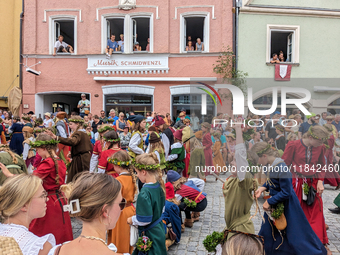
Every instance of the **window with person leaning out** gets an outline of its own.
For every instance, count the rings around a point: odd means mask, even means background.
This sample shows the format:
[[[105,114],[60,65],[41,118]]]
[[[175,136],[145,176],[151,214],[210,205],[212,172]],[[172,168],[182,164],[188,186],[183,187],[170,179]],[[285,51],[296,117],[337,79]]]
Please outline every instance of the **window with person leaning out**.
[[[73,48],[73,47],[62,40],[65,38],[61,35],[58,36],[58,41],[56,41],[54,48],[53,56],[54,54],[54,56],[58,53],[74,53]]]
[[[107,46],[105,52],[108,59],[109,59],[114,51],[118,51],[118,42],[115,41],[115,36],[113,33],[110,38],[107,42]]]
[[[286,62],[289,60],[287,59],[285,60],[283,51],[281,51],[280,50],[279,55],[277,53],[273,53],[271,60],[270,58],[270,63],[277,63]]]

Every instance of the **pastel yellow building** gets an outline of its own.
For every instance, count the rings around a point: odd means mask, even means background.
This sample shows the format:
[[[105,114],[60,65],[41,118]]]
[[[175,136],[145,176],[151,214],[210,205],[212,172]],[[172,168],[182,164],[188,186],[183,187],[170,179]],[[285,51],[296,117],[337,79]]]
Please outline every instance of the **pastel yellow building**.
[[[15,86],[19,86],[20,76],[19,78],[20,72],[20,15],[22,11],[22,0],[6,0],[4,1],[0,1],[0,39],[1,43],[0,58],[0,108],[7,108],[7,98],[10,90]]]

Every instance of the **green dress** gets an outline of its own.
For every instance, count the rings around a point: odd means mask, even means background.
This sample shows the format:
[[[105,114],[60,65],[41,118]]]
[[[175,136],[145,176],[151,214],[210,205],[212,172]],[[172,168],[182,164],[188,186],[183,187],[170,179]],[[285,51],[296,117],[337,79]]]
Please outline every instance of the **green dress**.
[[[138,196],[136,206],[136,217],[139,222],[152,222],[148,225],[144,226],[139,226],[139,231],[141,237],[144,228],[148,228],[151,224],[158,220],[162,217],[162,212],[165,205],[165,195],[162,189],[160,184],[157,182],[153,184],[145,184],[141,190]],[[165,243],[165,232],[164,225],[161,220],[158,224],[144,233],[153,242],[151,248],[147,254],[150,255],[166,255],[167,253]],[[139,250],[135,249],[132,255],[137,255]]]
[[[0,162],[4,164],[12,174],[20,174],[24,173],[27,174],[27,168],[25,162],[19,155],[15,154],[16,158],[18,159],[18,163],[16,164],[15,165],[11,156],[8,152],[0,152]],[[7,178],[1,171],[0,174],[0,187]]]

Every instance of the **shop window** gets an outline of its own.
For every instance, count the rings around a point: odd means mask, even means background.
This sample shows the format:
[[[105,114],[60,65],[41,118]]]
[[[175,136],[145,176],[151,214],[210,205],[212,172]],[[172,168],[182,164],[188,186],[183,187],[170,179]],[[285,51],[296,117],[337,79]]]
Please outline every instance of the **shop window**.
[[[113,95],[109,95],[105,96],[105,111],[108,112],[112,109],[115,109],[117,113],[122,112],[126,115],[128,112],[132,111],[136,114],[146,115],[146,112],[151,112],[153,108],[153,96],[149,95],[131,94],[117,94]]]
[[[103,44],[102,51],[104,52],[107,45],[107,41],[113,33],[115,35],[115,39],[117,43],[121,40],[120,35],[123,34],[124,36],[124,53],[130,53],[139,51],[142,52],[152,52],[152,15],[148,16],[137,16],[136,14],[132,15],[134,16],[128,15],[117,17],[106,17],[104,26],[106,26],[105,32],[105,38],[103,35]]]
[[[274,54],[280,55],[280,53],[283,53],[283,59],[279,63],[299,63],[299,27],[295,27],[289,26],[290,27],[280,26],[269,26],[268,31],[268,37],[267,62],[270,62],[272,59]]]
[[[207,52],[209,45],[209,26],[208,22],[209,20],[208,15],[198,15],[195,14],[191,15],[187,15],[182,17],[181,40],[181,52]],[[198,46],[197,48],[195,44],[199,42]]]

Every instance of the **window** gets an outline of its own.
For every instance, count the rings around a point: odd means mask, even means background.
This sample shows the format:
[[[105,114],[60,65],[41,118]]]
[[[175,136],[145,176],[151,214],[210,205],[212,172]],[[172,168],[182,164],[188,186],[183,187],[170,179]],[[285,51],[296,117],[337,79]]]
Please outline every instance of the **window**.
[[[327,112],[329,112],[334,115],[337,114],[339,114],[340,112],[340,98],[339,98],[335,100],[328,105]]]
[[[54,47],[56,42],[57,41],[59,36],[62,35],[63,37],[63,41],[71,46],[72,46],[73,50],[76,55],[77,51],[77,35],[76,16],[50,16],[50,45],[49,54],[53,54]],[[71,53],[57,52],[58,55],[69,54]]]
[[[107,113],[111,110],[109,109],[115,109],[117,113],[122,112],[125,114],[131,111],[135,112],[135,114],[140,114],[145,116],[147,112],[151,112],[153,107],[152,108],[153,102],[153,96],[149,95],[131,94],[116,94],[112,95],[109,95],[105,96],[105,102],[106,100],[105,109]]]
[[[123,52],[127,53],[138,52],[152,52],[153,48],[152,43],[152,14],[148,15],[141,15],[135,14],[131,15],[127,14],[129,15],[119,16],[120,17],[107,15],[103,18],[104,22],[103,25],[106,29],[103,29],[104,34],[102,36],[102,52],[104,52],[107,45],[107,41],[110,37],[111,33],[115,35],[115,39],[118,43],[120,40],[120,34],[124,34],[124,50]]]
[[[286,26],[268,25],[267,30],[268,43],[267,44],[267,62],[271,62],[270,61],[275,52],[279,57],[280,52],[283,52],[284,61],[279,62],[295,63],[299,63],[299,26]]]
[[[208,52],[209,46],[209,13],[205,14],[195,13],[190,14],[181,14],[181,29],[180,52],[191,52],[196,50],[196,44],[199,40],[201,42],[197,45],[201,45],[203,46],[198,46],[197,51],[200,52]]]

